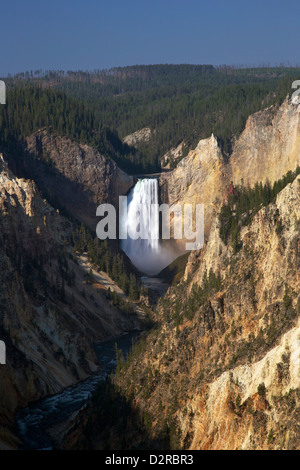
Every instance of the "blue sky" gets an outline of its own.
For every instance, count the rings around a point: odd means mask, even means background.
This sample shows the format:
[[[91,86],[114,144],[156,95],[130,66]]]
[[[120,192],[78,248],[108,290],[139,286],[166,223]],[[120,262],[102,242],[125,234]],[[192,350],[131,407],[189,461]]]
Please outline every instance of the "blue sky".
[[[122,0],[81,0],[11,0],[1,2],[0,51],[0,75],[38,69],[89,70],[136,64],[175,63],[253,65],[272,64],[277,65],[281,63],[300,64],[300,0],[181,0]]]

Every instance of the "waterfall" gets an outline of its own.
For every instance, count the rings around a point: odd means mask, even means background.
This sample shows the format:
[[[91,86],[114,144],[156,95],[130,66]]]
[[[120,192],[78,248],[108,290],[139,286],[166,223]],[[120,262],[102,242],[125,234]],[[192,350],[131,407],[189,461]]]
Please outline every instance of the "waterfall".
[[[121,248],[127,255],[135,266],[143,273],[150,275],[158,274],[161,270],[173,261],[174,257],[169,251],[162,247],[159,237],[158,179],[139,179],[134,187],[129,194],[127,200],[127,217],[124,217],[121,221],[123,227],[129,235],[132,228],[143,234],[143,238],[134,239],[129,237],[121,241]]]

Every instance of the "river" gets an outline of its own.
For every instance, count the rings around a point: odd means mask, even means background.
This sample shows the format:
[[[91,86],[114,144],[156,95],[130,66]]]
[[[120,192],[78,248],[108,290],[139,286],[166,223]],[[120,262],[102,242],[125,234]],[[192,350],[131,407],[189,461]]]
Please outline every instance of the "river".
[[[20,438],[23,443],[23,449],[28,450],[49,450],[53,449],[53,442],[49,434],[49,430],[53,427],[65,422],[86,403],[88,399],[97,386],[110,372],[115,370],[116,365],[115,356],[115,343],[123,351],[124,357],[128,353],[132,345],[132,341],[136,339],[140,333],[135,332],[121,337],[98,344],[95,348],[99,363],[99,367],[95,373],[87,379],[65,389],[60,393],[40,400],[19,411],[17,415],[17,421]]]

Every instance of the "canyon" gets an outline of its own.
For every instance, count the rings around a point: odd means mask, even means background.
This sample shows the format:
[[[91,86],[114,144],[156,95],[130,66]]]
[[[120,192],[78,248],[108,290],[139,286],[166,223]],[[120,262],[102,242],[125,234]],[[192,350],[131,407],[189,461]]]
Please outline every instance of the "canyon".
[[[300,163],[299,128],[299,112],[287,99],[280,108],[269,108],[249,117],[244,130],[233,146],[233,153],[229,159],[224,158],[215,136],[202,140],[170,173],[162,174],[159,180],[162,200],[170,204],[181,203],[204,203],[206,220],[205,229],[206,240],[202,250],[190,252],[183,279],[171,286],[156,308],[156,321],[158,325],[132,354],[125,364],[120,363],[118,372],[106,389],[91,404],[90,413],[78,416],[63,444],[64,448],[83,449],[87,448],[102,449],[203,449],[299,449],[300,332],[299,327],[300,300],[299,253],[300,233],[299,228],[300,176],[295,176],[268,205],[260,207],[247,224],[240,229],[241,247],[235,252],[230,244],[225,244],[220,237],[218,213],[222,204],[226,202],[230,186],[235,187],[242,183],[254,187],[256,183],[269,181],[271,185],[289,172],[294,172]],[[125,418],[108,419],[108,413],[114,413],[119,405],[126,410]],[[106,396],[106,409],[101,405]]]
[[[159,201],[169,204],[205,204],[205,241],[203,249],[190,252],[182,278],[171,286],[152,314],[156,326],[145,337],[138,354],[133,353],[126,363],[120,365],[111,385],[114,394],[126,403],[125,429],[120,434],[116,423],[102,424],[100,418],[111,412],[96,401],[76,417],[60,447],[65,448],[141,448],[147,446],[183,449],[298,449],[299,444],[300,325],[299,231],[300,176],[285,186],[270,204],[261,208],[241,231],[241,249],[237,252],[220,238],[219,210],[228,197],[229,185],[254,187],[256,183],[274,183],[300,165],[300,124],[297,109],[287,97],[281,106],[273,106],[249,116],[243,131],[236,139],[230,156],[225,155],[214,135],[200,141],[178,164],[174,170],[162,173],[158,180]],[[94,230],[96,225],[96,207],[103,202],[116,204],[120,195],[126,195],[136,183],[136,178],[119,169],[116,163],[91,147],[57,136],[42,129],[27,138],[19,161],[14,163],[9,156],[1,156],[0,166],[1,260],[0,272],[1,338],[7,345],[7,365],[0,368],[0,414],[1,418],[0,439],[4,446],[16,448],[20,445],[15,430],[15,410],[39,398],[56,393],[90,375],[97,367],[94,343],[146,327],[138,313],[128,314],[108,300],[104,291],[87,282],[87,274],[70,249],[73,227],[72,217]],[[129,141],[150,138],[149,129],[144,129]],[[58,273],[73,274],[64,280]],[[186,253],[179,242],[178,253]]]
[[[105,286],[88,281],[88,275],[70,245],[74,228],[72,222],[52,207],[41,195],[35,182],[14,176],[1,154],[0,159],[0,202],[1,220],[0,233],[1,267],[0,271],[1,339],[5,342],[7,362],[0,370],[1,392],[1,422],[0,435],[3,442],[12,447],[19,446],[15,425],[15,413],[17,409],[38,398],[59,392],[64,388],[88,377],[97,367],[94,343],[116,337],[133,330],[143,328],[143,318],[133,313],[129,315],[125,313],[107,299]]]
[[[171,205],[176,204],[205,204],[205,232],[208,236],[213,221],[225,197],[231,182],[235,185],[241,184],[252,187],[257,183],[269,181],[271,185],[289,171],[293,171],[300,164],[299,155],[299,115],[297,107],[290,102],[287,98],[280,107],[273,106],[249,116],[244,129],[240,136],[235,140],[230,158],[223,154],[217,138],[212,134],[209,138],[200,140],[195,149],[191,150],[187,156],[181,160],[173,171],[161,174],[160,181],[161,197],[163,201]]]

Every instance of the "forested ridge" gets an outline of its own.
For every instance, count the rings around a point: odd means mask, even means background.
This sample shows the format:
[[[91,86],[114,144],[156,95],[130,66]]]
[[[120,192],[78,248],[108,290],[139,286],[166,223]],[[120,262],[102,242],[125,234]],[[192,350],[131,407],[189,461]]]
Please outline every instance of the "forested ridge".
[[[12,82],[8,87],[7,98],[7,105],[0,107],[0,145],[2,149],[10,153],[20,153],[19,143],[38,129],[45,128],[50,132],[67,137],[83,144],[88,144],[95,147],[109,158],[113,158],[122,165],[122,159],[130,151],[129,147],[121,142],[116,133],[100,125],[95,116],[93,110],[77,99],[67,96],[64,92],[43,87],[39,84],[23,82],[19,83]]]
[[[242,244],[240,238],[240,231],[243,226],[249,225],[256,213],[263,207],[267,207],[270,203],[275,201],[276,197],[283,188],[294,181],[296,177],[300,174],[300,168],[298,165],[295,171],[290,171],[272,185],[268,181],[264,184],[257,182],[253,188],[247,187],[240,185],[233,189],[231,193],[221,207],[219,215],[219,229],[220,237],[226,245],[230,241],[235,253],[241,248]],[[283,227],[281,220],[277,218],[276,223],[276,233],[280,233]]]
[[[108,157],[115,159],[121,168],[130,173],[160,171],[160,158],[171,148],[184,141],[183,156],[202,138],[209,137],[213,132],[217,137],[225,155],[230,156],[233,138],[241,133],[249,115],[270,105],[280,104],[291,90],[292,81],[300,77],[300,69],[283,67],[239,69],[231,67],[214,67],[210,65],[153,65],[126,67],[100,71],[86,72],[39,71],[22,73],[5,79],[8,89],[7,104],[0,109],[0,144],[5,145],[12,139],[22,139],[39,128],[43,127],[81,142],[95,146]],[[145,127],[150,127],[152,131],[150,142],[141,142],[134,148],[122,143],[123,137]]]

